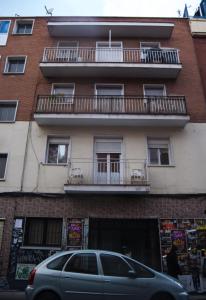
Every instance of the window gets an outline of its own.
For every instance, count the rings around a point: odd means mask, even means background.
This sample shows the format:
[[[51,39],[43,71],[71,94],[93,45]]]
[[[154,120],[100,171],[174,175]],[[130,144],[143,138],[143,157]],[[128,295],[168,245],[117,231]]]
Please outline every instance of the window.
[[[166,92],[165,87],[164,85],[153,84],[151,85],[144,85],[144,95],[147,97],[156,97],[160,96],[158,97],[166,96]]]
[[[123,85],[114,84],[98,84],[95,86],[96,98],[95,109],[99,112],[109,113],[113,112],[114,113],[120,113],[124,111],[124,99],[123,97],[124,93],[123,89]]]
[[[123,172],[122,167],[121,156],[122,140],[120,139],[96,139],[95,142],[95,157],[96,155],[95,175],[94,177],[97,184],[120,184],[122,181],[122,174]]]
[[[74,62],[78,61],[78,42],[76,41],[59,41],[57,45],[58,48],[57,53],[57,60],[70,62]]]
[[[47,267],[48,269],[57,270],[61,271],[66,263],[73,253],[71,253],[69,254],[63,255],[53,260],[49,263],[48,262]]]
[[[96,61],[101,62],[122,62],[123,60],[123,53],[122,42],[97,42],[96,45]]]
[[[69,139],[67,138],[58,138],[52,137],[54,138],[48,138],[47,149],[47,155],[46,162],[50,164],[66,164],[68,161],[68,157]]]
[[[0,177],[1,181],[3,179],[5,179],[6,168],[7,164],[8,154],[6,153],[0,153]]]
[[[162,63],[163,61],[162,50],[160,47],[160,43],[158,42],[142,42],[140,43],[141,49],[140,55],[141,59],[141,62],[144,63]]]
[[[55,247],[59,247],[61,246],[62,234],[62,220],[60,219],[34,218],[27,218],[26,223],[25,232],[24,245],[26,246]]]
[[[137,277],[144,278],[150,278],[154,277],[154,274],[150,271],[145,268],[133,260],[128,258],[125,258],[124,256],[124,258],[134,270],[136,272],[137,276]]]
[[[131,269],[128,265],[123,259],[119,257],[114,255],[102,254],[101,253],[100,257],[104,275],[107,276],[127,277],[128,277],[128,273]]]
[[[156,165],[169,165],[170,163],[170,147],[169,140],[167,139],[148,139],[148,156],[149,164]]]
[[[53,84],[52,93],[53,94],[58,96],[58,102],[59,104],[64,103],[73,103],[74,91],[74,84],[64,83],[60,83],[56,84]]]
[[[147,49],[145,48],[150,49],[156,49],[160,48],[160,43],[158,42],[141,42],[140,44],[141,48],[144,48]]]
[[[147,103],[149,110],[150,113],[155,114],[163,113],[167,113],[167,105],[165,104],[165,100],[164,96],[166,96],[166,90],[164,85],[154,84],[150,84],[152,85],[144,85],[144,99],[145,103]]]
[[[25,34],[31,34],[33,29],[33,25],[34,21],[32,20],[25,19],[23,20],[16,20],[13,32],[13,34],[19,34],[19,35],[23,34],[27,35]]]
[[[71,272],[87,274],[94,274],[94,275],[98,274],[97,262],[96,255],[91,253],[85,253],[83,254],[77,254],[73,256],[72,257],[65,268],[66,273],[67,272]]]
[[[20,74],[24,73],[26,61],[26,57],[24,56],[17,56],[15,57],[7,57],[6,63],[5,66],[4,73],[12,73],[10,74],[20,73]]]
[[[15,101],[0,101],[0,122],[14,122],[16,117],[17,103],[19,102]]]
[[[8,20],[1,20],[0,23],[0,46],[5,46],[7,42],[8,34],[9,33],[10,21]]]

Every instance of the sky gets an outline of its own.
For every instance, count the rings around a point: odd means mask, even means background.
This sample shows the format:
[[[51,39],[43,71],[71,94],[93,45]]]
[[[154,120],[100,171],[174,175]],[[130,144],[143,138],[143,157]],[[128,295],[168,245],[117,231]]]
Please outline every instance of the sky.
[[[42,16],[47,15],[44,6],[46,5],[48,9],[53,8],[53,16],[131,16],[142,17],[146,16],[151,17],[178,17],[178,10],[183,14],[185,3],[187,4],[189,13],[192,17],[201,0],[126,0],[20,0],[5,0],[0,5],[0,16],[15,16],[15,14],[22,16]]]

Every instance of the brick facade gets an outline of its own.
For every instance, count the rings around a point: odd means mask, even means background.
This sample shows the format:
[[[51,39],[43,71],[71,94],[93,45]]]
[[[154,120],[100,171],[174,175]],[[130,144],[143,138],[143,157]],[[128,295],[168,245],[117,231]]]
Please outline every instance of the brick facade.
[[[147,80],[143,80],[137,79],[128,81],[123,79],[119,80],[111,79],[91,78],[88,80],[73,77],[65,79],[56,78],[48,79],[43,77],[38,65],[42,59],[44,48],[47,47],[56,46],[60,38],[53,38],[49,36],[47,28],[47,18],[41,18],[35,18],[34,27],[32,35],[11,35],[16,18],[7,18],[11,20],[10,33],[6,47],[1,47],[0,51],[1,59],[1,65],[0,80],[1,84],[4,88],[1,93],[1,99],[16,99],[20,100],[17,116],[17,121],[27,121],[32,118],[32,113],[35,109],[35,104],[38,94],[50,94],[52,82],[76,82],[76,88],[75,90],[77,95],[93,95],[94,91],[94,83],[99,82],[116,82],[125,84],[125,95],[142,95],[143,91],[143,84],[152,83],[162,83],[166,84],[168,95],[185,95],[189,114],[192,122],[205,122],[206,118],[206,107],[198,66],[198,62],[195,54],[193,42],[189,29],[189,22],[185,19],[154,19],[154,22],[171,22],[175,24],[174,30],[171,39],[135,39],[122,38],[124,48],[140,48],[140,41],[159,41],[163,47],[170,47],[180,49],[180,58],[183,68],[176,80]],[[7,75],[3,74],[6,58],[8,55],[25,55],[28,57],[24,75]],[[95,38],[78,38],[80,47],[95,47],[96,41],[103,39]],[[127,18],[118,19],[114,18],[106,18],[107,21],[127,21]],[[147,22],[149,19],[131,18],[130,21],[134,22],[138,21]],[[74,40],[74,38],[64,38],[61,40]],[[88,20],[83,18],[81,20]]]
[[[195,44],[192,38],[189,27],[188,19],[164,18],[100,18],[56,17],[48,18],[36,16],[32,35],[16,35],[12,33],[16,18],[0,18],[0,20],[10,19],[11,23],[9,35],[6,47],[0,47],[0,87],[1,91],[0,100],[19,100],[16,121],[27,122],[33,120],[33,113],[35,112],[38,95],[50,95],[53,83],[75,83],[75,96],[93,96],[95,83],[113,83],[124,84],[124,96],[131,96],[143,95],[143,84],[164,84],[168,95],[182,95],[186,97],[187,111],[191,123],[206,123],[206,104],[205,100],[206,90],[204,79],[206,79],[204,56],[205,43],[200,39],[195,39]],[[142,22],[170,22],[175,24],[171,39],[127,38],[129,37],[114,38],[113,41],[123,41],[123,48],[140,48],[140,42],[160,42],[161,47],[180,49],[180,60],[183,67],[176,79],[115,78],[110,76],[103,78],[99,76],[86,78],[69,76],[48,78],[44,77],[39,67],[45,47],[56,47],[58,40],[79,40],[79,47],[96,47],[96,41],[106,40],[97,38],[58,38],[49,36],[47,21],[78,21]],[[206,194],[202,194],[144,195],[133,196],[129,195],[86,195],[80,194],[73,196],[68,196],[64,194],[36,194],[41,166],[43,166],[42,159],[38,164],[38,169],[36,181],[36,186],[31,194],[25,194],[23,188],[19,194],[9,193],[0,195],[0,218],[5,219],[2,244],[0,255],[0,276],[9,277],[10,255],[12,250],[14,222],[15,218],[61,218],[65,227],[68,219],[86,219],[91,218],[104,219],[148,219],[173,218],[182,219],[199,218],[206,219]],[[11,75],[3,73],[7,55],[24,55],[28,57],[24,74]],[[49,130],[44,128],[35,134],[41,138],[52,130],[52,125]],[[31,141],[32,154],[38,160],[30,134],[29,129],[27,139]],[[27,154],[23,163],[30,163],[27,150],[27,145],[24,146]],[[26,176],[24,164],[22,174],[22,181]],[[67,242],[65,239],[60,248],[64,248]],[[167,134],[166,130],[162,127],[162,133]],[[62,132],[60,126],[57,131]],[[23,236],[25,233],[25,228],[23,228]],[[100,132],[104,133],[104,127]],[[21,188],[25,186],[22,182]],[[135,131],[134,127],[131,132]],[[68,233],[66,232],[64,239]]]

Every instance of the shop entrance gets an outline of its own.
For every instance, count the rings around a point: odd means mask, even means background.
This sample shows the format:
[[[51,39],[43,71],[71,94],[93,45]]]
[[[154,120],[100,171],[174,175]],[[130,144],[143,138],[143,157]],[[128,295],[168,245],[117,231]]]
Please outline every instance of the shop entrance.
[[[91,218],[89,221],[89,249],[96,249],[109,250],[118,252],[122,252],[122,248],[125,246],[130,249],[132,253],[132,257],[153,268],[157,270],[161,270],[160,246],[158,220],[156,219],[101,219]]]

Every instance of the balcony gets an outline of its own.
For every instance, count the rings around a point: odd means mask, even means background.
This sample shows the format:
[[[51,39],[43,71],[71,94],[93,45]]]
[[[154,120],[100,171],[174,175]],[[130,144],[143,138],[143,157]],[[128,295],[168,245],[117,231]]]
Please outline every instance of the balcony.
[[[183,96],[148,97],[138,96],[119,96],[121,97],[113,96],[63,96],[51,95],[47,96],[41,95],[38,98],[34,118],[39,125],[57,125],[84,126],[144,126],[167,126],[184,127],[189,120],[187,113],[185,97]]]
[[[54,48],[45,48],[42,60],[40,63],[40,67],[42,72],[45,77],[97,77],[95,76],[104,77],[113,77],[117,78],[124,77],[133,78],[131,77],[139,78],[176,78],[182,67],[179,60],[179,51],[176,49],[166,49],[162,48],[148,49],[128,49],[107,47],[103,48],[69,48],[58,47]]]
[[[72,161],[70,167],[68,179],[64,187],[64,191],[67,193],[78,194],[82,193],[107,194],[140,194],[149,193],[150,189],[150,186],[148,178],[147,166],[145,160],[137,160],[133,159],[129,160],[123,160],[118,158],[112,161],[105,159],[106,160],[101,159],[94,161],[78,159]]]

